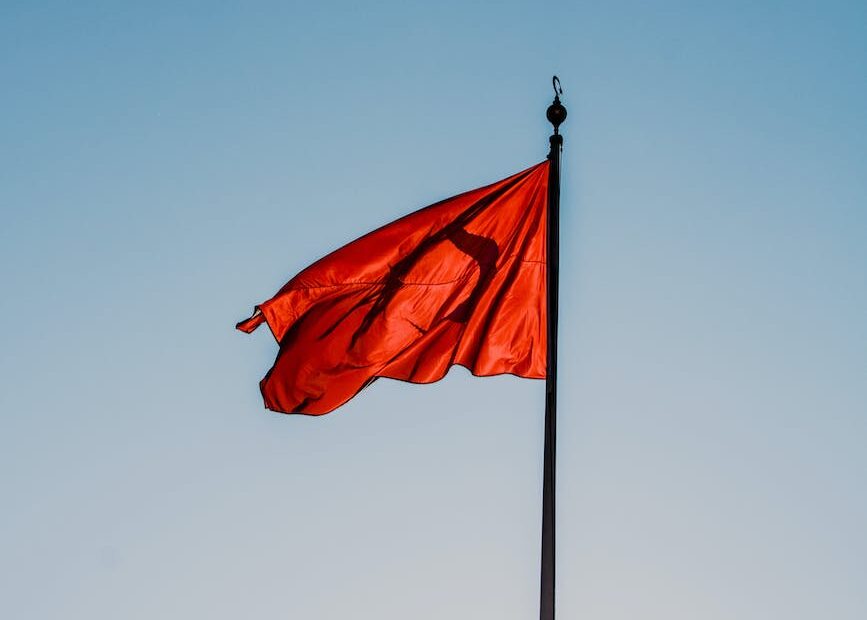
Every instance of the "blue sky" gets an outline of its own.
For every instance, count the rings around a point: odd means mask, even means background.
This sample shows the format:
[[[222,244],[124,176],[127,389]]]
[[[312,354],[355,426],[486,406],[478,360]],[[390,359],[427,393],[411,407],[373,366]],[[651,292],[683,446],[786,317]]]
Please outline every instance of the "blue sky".
[[[297,271],[328,251],[413,209],[501,178],[545,158],[551,73],[560,75],[566,94],[561,283],[558,601],[562,618],[862,620],[867,614],[867,451],[867,116],[867,7],[859,2],[361,3],[6,3],[0,7],[0,210],[0,317],[5,325],[0,346],[0,616],[19,619],[210,618],[525,619],[537,615],[543,383],[506,377],[476,380],[459,368],[431,387],[380,381],[336,413],[317,419],[265,413],[256,386],[277,351],[266,330],[246,337],[232,326]]]

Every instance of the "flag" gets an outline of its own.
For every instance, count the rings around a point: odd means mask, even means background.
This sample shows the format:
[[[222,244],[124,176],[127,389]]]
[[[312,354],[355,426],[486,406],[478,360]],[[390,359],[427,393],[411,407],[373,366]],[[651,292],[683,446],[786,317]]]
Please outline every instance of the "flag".
[[[462,365],[477,377],[507,373],[528,378],[546,378],[546,222],[549,161],[545,161],[493,184],[452,197],[394,221],[329,254],[295,276],[270,299],[256,306],[254,314],[235,327],[249,334],[265,321],[280,346],[276,361],[259,385],[267,408],[279,412],[319,415],[333,411],[377,378],[384,377],[416,383],[429,383],[441,379],[453,365]]]

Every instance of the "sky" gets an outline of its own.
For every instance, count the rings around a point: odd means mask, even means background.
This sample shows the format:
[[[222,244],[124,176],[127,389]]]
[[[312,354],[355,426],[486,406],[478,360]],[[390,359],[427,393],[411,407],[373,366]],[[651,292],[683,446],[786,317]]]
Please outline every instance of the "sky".
[[[278,350],[266,329],[246,337],[233,326],[307,264],[369,230],[445,197],[498,180],[545,158],[550,128],[544,117],[554,72],[562,79],[568,111],[563,162],[558,480],[558,618],[702,620],[860,620],[867,617],[867,136],[867,6],[862,2],[303,2],[6,2],[0,4],[0,321],[0,617],[19,619],[522,619],[537,617],[544,383],[508,377],[477,379],[458,367],[437,385],[417,386],[382,379],[333,414],[317,418],[266,413],[257,386]]]

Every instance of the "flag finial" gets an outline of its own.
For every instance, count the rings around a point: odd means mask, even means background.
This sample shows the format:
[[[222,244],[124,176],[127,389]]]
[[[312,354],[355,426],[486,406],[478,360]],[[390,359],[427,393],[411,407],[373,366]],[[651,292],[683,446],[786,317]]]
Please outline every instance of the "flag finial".
[[[552,79],[552,84],[554,89],[555,95],[553,102],[548,108],[546,115],[548,120],[554,127],[554,134],[559,135],[559,126],[565,121],[567,114],[566,108],[560,102],[559,95],[564,94],[559,79],[555,74]]]

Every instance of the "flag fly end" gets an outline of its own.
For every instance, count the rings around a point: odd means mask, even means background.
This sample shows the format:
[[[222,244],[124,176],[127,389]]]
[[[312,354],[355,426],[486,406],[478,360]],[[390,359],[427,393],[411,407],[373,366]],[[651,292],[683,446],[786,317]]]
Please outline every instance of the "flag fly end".
[[[264,316],[258,306],[254,308],[254,313],[248,318],[237,323],[235,328],[246,333],[252,333],[264,320]]]

